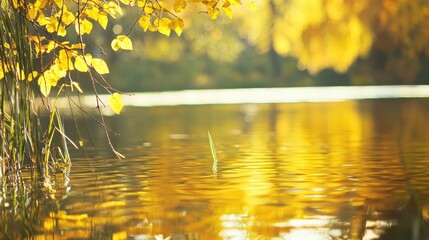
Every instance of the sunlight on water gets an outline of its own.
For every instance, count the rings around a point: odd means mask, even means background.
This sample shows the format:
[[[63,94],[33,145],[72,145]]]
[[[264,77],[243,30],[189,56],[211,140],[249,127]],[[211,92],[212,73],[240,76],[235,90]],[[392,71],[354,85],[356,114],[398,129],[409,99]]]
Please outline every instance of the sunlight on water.
[[[37,226],[36,239],[108,238],[115,239],[260,239],[413,239],[411,229],[426,226],[422,218],[428,217],[429,181],[429,149],[427,145],[429,138],[427,123],[429,116],[429,99],[392,99],[331,102],[323,103],[253,104],[136,108],[130,107],[119,116],[106,119],[121,136],[113,136],[112,141],[127,158],[119,161],[107,149],[104,140],[92,142],[100,149],[95,155],[87,151],[88,158],[75,156],[68,180],[52,179],[56,191],[41,200],[42,211],[34,221]],[[216,175],[212,169],[213,160],[207,130],[215,142],[218,162]],[[103,130],[95,126],[90,126],[92,137],[103,136]],[[75,136],[69,138],[83,140],[88,147],[92,144],[88,135]]]

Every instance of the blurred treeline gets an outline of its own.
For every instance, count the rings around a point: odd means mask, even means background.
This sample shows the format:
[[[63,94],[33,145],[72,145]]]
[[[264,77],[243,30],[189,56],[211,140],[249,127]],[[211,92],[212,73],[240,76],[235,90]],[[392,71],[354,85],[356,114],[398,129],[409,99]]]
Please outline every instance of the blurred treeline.
[[[216,20],[210,20],[206,14],[199,14],[191,7],[180,16],[185,22],[185,30],[180,37],[173,34],[169,37],[157,33],[143,32],[136,23],[138,13],[131,9],[127,10],[121,18],[109,24],[107,31],[100,31],[94,41],[97,44],[109,46],[115,34],[130,34],[134,45],[134,52],[113,52],[109,49],[103,49],[107,54],[106,58],[110,63],[111,73],[108,78],[112,85],[122,91],[153,91],[210,88],[349,85],[416,84],[429,84],[429,1],[425,0],[280,0],[255,0],[256,9],[252,9],[246,5],[235,7],[232,21],[224,16]],[[246,4],[252,0],[241,0]]]

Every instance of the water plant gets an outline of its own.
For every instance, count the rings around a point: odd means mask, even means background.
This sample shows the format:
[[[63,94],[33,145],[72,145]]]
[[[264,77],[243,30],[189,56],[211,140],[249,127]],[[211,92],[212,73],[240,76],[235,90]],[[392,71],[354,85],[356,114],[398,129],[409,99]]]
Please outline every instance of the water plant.
[[[208,132],[208,136],[211,150],[213,161],[212,166],[212,170],[215,175],[217,172],[218,165],[218,161],[215,147],[214,142],[209,131]]]

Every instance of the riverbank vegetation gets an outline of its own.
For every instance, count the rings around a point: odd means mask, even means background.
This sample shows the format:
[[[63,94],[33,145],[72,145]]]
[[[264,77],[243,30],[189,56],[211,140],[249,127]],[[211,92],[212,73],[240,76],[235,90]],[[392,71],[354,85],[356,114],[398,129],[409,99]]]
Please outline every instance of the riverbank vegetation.
[[[133,50],[133,42],[129,35],[137,27],[144,32],[157,32],[168,37],[173,32],[180,36],[184,28],[184,23],[179,14],[188,8],[187,1],[162,2],[149,0],[93,1],[43,0],[7,0],[1,1],[0,50],[0,172],[0,203],[15,210],[28,204],[27,191],[34,191],[25,187],[23,172],[27,168],[31,169],[31,179],[44,184],[35,184],[36,188],[40,187],[51,189],[51,177],[58,173],[68,173],[71,162],[68,147],[83,147],[83,141],[70,139],[65,131],[60,112],[56,105],[57,96],[78,96],[84,92],[81,85],[90,86],[84,91],[95,95],[94,100],[97,105],[98,116],[91,116],[104,130],[106,141],[117,158],[124,158],[122,154],[116,151],[110,139],[110,134],[115,133],[107,126],[103,113],[108,105],[114,113],[119,114],[123,106],[120,91],[113,88],[105,77],[110,71],[111,62],[105,60],[108,48],[114,51]],[[127,8],[135,9],[134,24],[128,29],[129,33],[110,36],[108,44],[99,44],[93,39],[99,32],[110,30],[111,22],[123,15]],[[221,11],[230,18],[233,6],[241,4],[240,0],[225,0],[223,1],[194,1],[192,5],[200,5],[194,11],[203,11],[212,19],[217,19]],[[90,114],[81,108],[79,103],[70,98],[69,102],[70,106],[76,106],[82,110],[82,114]],[[98,97],[100,93],[112,95],[105,103]],[[49,115],[45,122],[41,120],[41,109]]]

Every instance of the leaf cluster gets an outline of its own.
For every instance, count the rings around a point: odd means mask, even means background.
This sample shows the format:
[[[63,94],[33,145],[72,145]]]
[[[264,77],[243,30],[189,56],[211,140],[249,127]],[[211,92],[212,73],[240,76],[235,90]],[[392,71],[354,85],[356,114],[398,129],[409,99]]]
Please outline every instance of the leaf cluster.
[[[117,92],[108,84],[103,75],[109,73],[109,67],[104,60],[89,53],[87,49],[87,42],[83,36],[93,34],[94,24],[98,24],[102,29],[106,30],[110,20],[119,18],[124,12],[124,8],[131,7],[141,9],[136,21],[143,31],[158,32],[169,37],[172,31],[180,36],[184,28],[184,22],[177,14],[185,10],[189,3],[204,5],[210,18],[215,19],[219,16],[220,8],[228,18],[232,18],[232,6],[241,4],[240,0],[175,0],[171,3],[157,0],[121,0],[117,1],[101,0],[11,0],[10,5],[13,10],[22,13],[32,28],[34,34],[27,36],[29,44],[33,50],[34,56],[40,61],[40,68],[27,72],[18,64],[12,67],[9,63],[0,60],[0,80],[4,78],[5,74],[16,72],[18,79],[29,81],[36,79],[41,92],[46,98],[61,79],[67,79],[69,82],[68,86],[72,89],[76,88],[79,92],[83,92],[78,83],[72,79],[70,72],[75,71],[89,73],[94,86],[99,84],[108,92],[112,94]],[[133,44],[128,35],[117,35],[111,42],[111,47],[114,51],[123,50],[133,50]],[[12,43],[5,46],[11,55],[16,54],[16,46]],[[77,34],[76,42],[69,42],[71,34]],[[94,92],[97,96],[97,91],[94,87]]]

